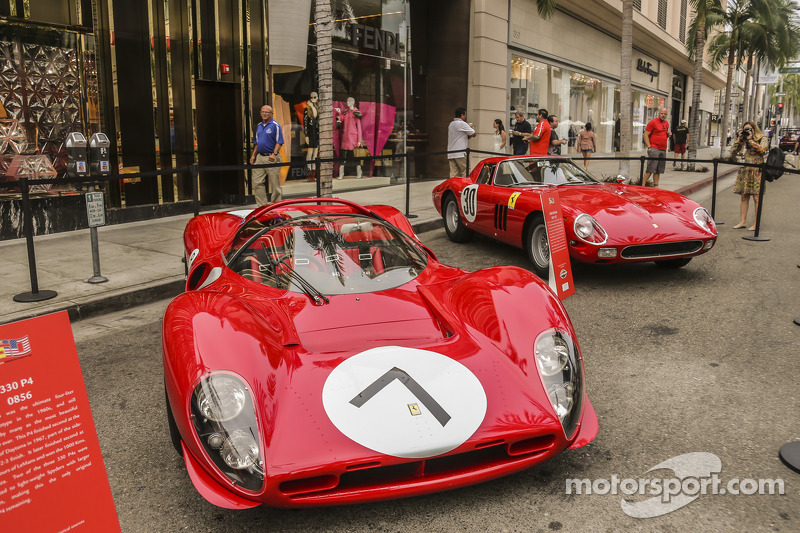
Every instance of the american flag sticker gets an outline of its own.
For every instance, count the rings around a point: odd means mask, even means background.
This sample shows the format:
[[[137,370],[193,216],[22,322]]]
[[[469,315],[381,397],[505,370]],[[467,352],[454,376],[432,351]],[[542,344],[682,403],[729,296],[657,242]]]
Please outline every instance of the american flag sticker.
[[[32,354],[30,342],[27,335],[25,337],[18,339],[7,339],[9,340],[0,339],[0,364],[12,360],[18,359]]]

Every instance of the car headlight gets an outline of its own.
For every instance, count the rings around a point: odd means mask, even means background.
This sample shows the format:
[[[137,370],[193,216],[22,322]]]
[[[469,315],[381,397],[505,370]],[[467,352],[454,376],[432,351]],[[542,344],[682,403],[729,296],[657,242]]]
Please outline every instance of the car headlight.
[[[224,374],[217,374],[209,377],[201,382],[198,386],[195,393],[197,406],[203,417],[218,422],[223,422],[238,416],[245,405],[247,393],[245,388],[241,381],[231,376]]]
[[[194,389],[191,405],[192,420],[198,439],[211,462],[229,479],[243,488],[253,491],[259,490],[263,484],[264,474],[264,464],[253,400],[248,387],[240,377],[229,373],[217,373],[203,377]]]
[[[542,333],[537,337],[534,347],[534,356],[541,381],[564,431],[566,438],[570,439],[574,434],[581,416],[583,393],[583,379],[582,366],[576,345],[566,332],[556,329],[552,329]]]
[[[573,226],[573,230],[576,236],[582,240],[590,244],[601,245],[607,241],[608,235],[602,226],[589,214],[584,213],[575,218]]]
[[[694,210],[693,216],[696,223],[705,230],[712,234],[716,232],[715,227],[715,223],[713,219],[706,209],[702,207],[699,207]]]

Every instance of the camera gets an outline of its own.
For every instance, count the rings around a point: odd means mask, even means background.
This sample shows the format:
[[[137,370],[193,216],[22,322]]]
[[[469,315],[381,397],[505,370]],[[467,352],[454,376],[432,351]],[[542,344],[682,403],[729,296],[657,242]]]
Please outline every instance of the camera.
[[[743,129],[742,131],[741,129],[740,136],[741,138],[746,139],[750,137],[752,132],[751,131],[747,131]]]

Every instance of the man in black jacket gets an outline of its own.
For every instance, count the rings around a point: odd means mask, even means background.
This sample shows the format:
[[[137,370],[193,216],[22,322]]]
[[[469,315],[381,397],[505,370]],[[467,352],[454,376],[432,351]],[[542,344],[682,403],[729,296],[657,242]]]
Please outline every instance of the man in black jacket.
[[[516,119],[513,131],[511,133],[511,142],[513,155],[525,155],[527,151],[527,144],[523,137],[524,135],[532,133],[532,128],[530,123],[526,121],[522,113],[523,112],[517,112],[515,116]]]

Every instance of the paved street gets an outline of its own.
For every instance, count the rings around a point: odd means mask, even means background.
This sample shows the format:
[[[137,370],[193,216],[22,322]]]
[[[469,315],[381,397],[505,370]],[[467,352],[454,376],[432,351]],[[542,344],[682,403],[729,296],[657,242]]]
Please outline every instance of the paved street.
[[[600,420],[600,434],[592,444],[522,473],[472,487],[424,497],[357,506],[299,510],[257,509],[231,512],[206,503],[195,490],[169,441],[164,409],[160,346],[160,316],[166,301],[75,323],[73,328],[118,514],[124,532],[181,531],[509,531],[797,531],[800,527],[800,476],[782,465],[776,454],[783,443],[800,439],[800,394],[797,383],[797,350],[800,328],[791,321],[800,314],[800,238],[800,213],[795,206],[800,193],[800,179],[788,175],[768,188],[761,234],[772,240],[757,243],[741,239],[746,230],[733,230],[739,200],[727,188],[718,195],[718,219],[724,220],[716,248],[679,270],[660,269],[651,264],[575,268],[576,294],[565,301],[585,359],[588,392]],[[703,495],[687,506],[657,518],[635,519],[621,512],[622,495],[565,495],[566,479],[654,478],[675,476],[670,470],[647,471],[667,459],[691,452],[705,452],[718,456],[722,464],[721,479],[784,479],[785,495]],[[528,267],[524,251],[478,238],[468,244],[452,244],[439,228],[420,235],[442,261],[472,270],[505,263]]]

